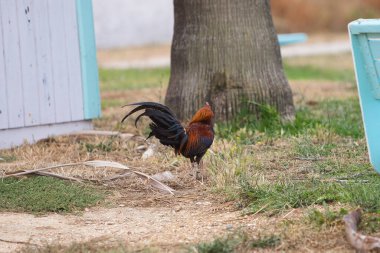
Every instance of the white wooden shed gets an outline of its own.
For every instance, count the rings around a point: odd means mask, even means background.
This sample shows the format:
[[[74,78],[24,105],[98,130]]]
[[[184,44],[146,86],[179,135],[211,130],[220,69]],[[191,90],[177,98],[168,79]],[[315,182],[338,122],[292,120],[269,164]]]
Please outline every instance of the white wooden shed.
[[[21,144],[25,141],[32,142],[52,135],[66,134],[74,131],[92,129],[91,119],[100,117],[100,100],[95,41],[93,23],[92,4],[91,0],[0,0],[0,148],[7,148]]]

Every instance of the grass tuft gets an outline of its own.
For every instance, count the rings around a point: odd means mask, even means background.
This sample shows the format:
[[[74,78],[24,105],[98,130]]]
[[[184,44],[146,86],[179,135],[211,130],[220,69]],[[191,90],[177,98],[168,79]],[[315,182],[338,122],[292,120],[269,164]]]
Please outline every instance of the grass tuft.
[[[310,223],[320,228],[323,226],[325,226],[329,227],[335,225],[340,222],[342,222],[342,220],[343,216],[347,214],[348,212],[346,209],[342,208],[338,211],[334,211],[330,209],[327,205],[324,205],[324,207],[323,211],[314,208],[309,211],[308,215],[308,219]]]
[[[112,140],[108,140],[106,141],[102,141],[96,144],[88,143],[86,143],[82,142],[83,147],[86,151],[87,152],[91,153],[96,151],[105,152],[105,153],[110,152],[113,150],[113,144]]]
[[[217,125],[215,129],[218,136],[222,138],[239,140],[241,144],[250,144],[269,139],[291,136],[298,136],[303,134],[316,132],[317,129],[326,129],[329,133],[344,137],[351,137],[355,139],[363,138],[364,134],[361,117],[359,103],[357,99],[349,99],[345,100],[326,100],[321,102],[313,108],[305,107],[297,108],[296,115],[294,122],[282,122],[279,115],[275,109],[265,105],[259,105],[260,111],[260,115],[258,120],[249,110],[242,110],[238,116],[230,122]],[[256,133],[261,133],[260,137]]]
[[[57,212],[69,212],[82,210],[87,207],[96,205],[96,204],[104,199],[104,193],[96,188],[89,186],[85,186],[61,180],[48,177],[37,176],[33,177],[20,179],[8,178],[0,181],[0,210],[3,211],[30,212],[34,213]]]
[[[343,69],[332,69],[322,68],[308,65],[298,66],[300,65],[295,66],[288,64],[284,64],[284,70],[288,79],[293,80],[316,80],[337,81],[344,82],[355,83],[355,77],[354,72],[349,70]]]
[[[196,252],[201,253],[227,253],[234,252],[234,248],[239,244],[239,241],[235,239],[218,238],[211,242],[202,243],[196,246]]]
[[[17,159],[18,158],[14,155],[4,155],[0,154],[0,163],[5,162],[7,163],[16,161]]]
[[[280,244],[281,240],[279,236],[275,235],[271,235],[260,237],[256,239],[251,239],[247,233],[243,232],[235,232],[237,233],[230,234],[224,237],[218,238],[210,242],[201,243],[193,247],[193,252],[202,253],[221,253],[244,252],[248,252],[251,250],[260,248],[264,249],[265,248],[271,248],[275,247]]]
[[[363,231],[363,232],[368,234],[379,233],[380,231],[380,212],[375,213],[365,214],[361,217],[361,221],[359,225],[359,231]]]
[[[334,190],[339,185],[328,184],[324,184],[317,181],[297,182],[290,181],[288,182],[279,182],[274,184],[256,185],[255,186],[245,183],[242,186],[241,198],[246,199],[251,212],[264,212],[277,213],[289,208],[297,208],[310,206],[310,205],[327,203],[337,201],[338,197],[334,194],[340,190]]]
[[[353,206],[359,206],[368,212],[379,212],[380,208],[380,202],[377,200],[380,199],[380,177],[376,182],[370,184],[354,183],[324,182],[319,180],[291,181],[278,182],[270,184],[257,185],[253,185],[246,182],[242,184],[241,197],[246,200],[251,212],[267,212],[275,214],[289,208],[299,208],[306,207],[317,204],[334,203],[347,203]]]
[[[250,243],[250,248],[271,248],[275,247],[279,245],[281,241],[281,239],[279,236],[275,235],[271,235],[269,236],[265,236],[261,238],[259,238],[255,240]]]

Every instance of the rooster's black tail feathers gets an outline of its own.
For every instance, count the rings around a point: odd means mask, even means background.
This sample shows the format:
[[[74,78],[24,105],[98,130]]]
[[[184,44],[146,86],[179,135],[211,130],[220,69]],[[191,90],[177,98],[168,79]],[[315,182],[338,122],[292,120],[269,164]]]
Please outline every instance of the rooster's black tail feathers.
[[[175,117],[174,113],[166,106],[158,103],[152,102],[141,102],[125,105],[127,106],[131,106],[138,105],[122,119],[122,123],[127,117],[136,112],[142,110],[146,110],[135,119],[135,124],[136,126],[138,121],[143,115],[148,117],[153,121],[149,124],[151,131],[147,139],[153,136],[159,139],[162,144],[173,147],[177,150],[187,141],[187,136],[185,131],[183,127],[180,123]]]
[[[170,115],[174,117],[175,117],[174,113],[166,106],[158,103],[152,102],[139,102],[135,103],[129,104],[123,106],[123,107],[128,106],[138,106],[126,115],[124,117],[122,120],[123,123],[125,119],[132,114],[140,110],[145,109],[153,109],[165,112]],[[139,115],[142,116],[144,115]]]

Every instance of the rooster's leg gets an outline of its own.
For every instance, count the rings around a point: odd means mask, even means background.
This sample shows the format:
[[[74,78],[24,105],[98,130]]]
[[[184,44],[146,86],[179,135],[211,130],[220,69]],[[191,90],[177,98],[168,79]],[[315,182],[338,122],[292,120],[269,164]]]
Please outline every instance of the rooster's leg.
[[[202,181],[203,184],[203,172],[204,174],[203,165],[203,161],[199,161],[198,165],[199,169],[199,174],[200,178]]]
[[[204,174],[203,167],[203,161],[201,161],[202,158],[204,154],[200,155],[196,157],[197,171],[196,178],[197,180],[201,180],[203,184],[203,172]]]
[[[192,162],[192,173],[194,180],[200,179],[199,178],[199,164],[194,162],[193,164]]]
[[[190,175],[193,176],[194,179],[198,178],[197,177],[197,172],[198,170],[196,161],[195,163],[195,158],[190,158],[191,164],[191,171]]]
[[[192,171],[192,175],[195,181],[196,180],[202,180],[203,183],[203,176],[202,172],[203,164],[200,160],[201,160],[201,157],[196,157],[196,159],[194,158],[190,158],[191,162]]]
[[[200,179],[203,185],[204,177],[203,163],[204,162],[201,161],[197,162],[198,171],[197,172],[197,178],[199,181]]]
[[[189,175],[193,177],[194,175],[194,170],[195,170],[194,166],[194,162],[191,162],[191,167]]]

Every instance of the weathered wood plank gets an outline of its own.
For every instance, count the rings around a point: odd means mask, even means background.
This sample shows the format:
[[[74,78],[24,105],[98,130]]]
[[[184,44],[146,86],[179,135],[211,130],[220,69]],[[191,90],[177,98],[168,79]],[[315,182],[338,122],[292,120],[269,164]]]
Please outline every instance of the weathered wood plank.
[[[34,2],[34,9],[39,11],[32,12],[32,17],[34,22],[37,58],[37,86],[40,92],[38,102],[40,109],[40,123],[43,124],[52,123],[56,122],[55,109],[55,97],[53,75],[52,53],[51,46],[51,40],[49,24],[48,5],[48,0],[39,0]]]
[[[20,36],[20,44],[21,62],[22,78],[24,97],[23,96],[24,110],[24,121],[26,126],[36,125],[40,123],[40,112],[38,100],[39,100],[39,90],[37,85],[37,71],[36,50],[36,46],[34,33],[34,21],[32,12],[40,11],[34,8],[34,0],[21,0],[15,1],[17,6],[18,27]]]
[[[64,21],[63,2],[64,0],[55,0],[53,1],[48,1],[49,24],[50,28],[51,43],[53,74],[55,98],[55,108],[56,122],[66,122],[71,120],[71,111],[69,99],[70,99],[70,94],[68,82],[68,71],[66,53],[66,41],[64,29]]]
[[[0,129],[3,129],[8,128],[8,113],[6,84],[5,69],[5,57],[4,44],[3,37],[4,39],[3,30],[2,20],[0,17]],[[0,3],[0,16],[2,12],[1,9],[1,1]]]
[[[24,119],[23,96],[21,69],[20,43],[19,33],[17,24],[16,1],[9,0],[7,1],[0,1],[1,7],[0,19],[2,19],[3,31],[4,54],[5,74],[5,83],[7,92],[8,108],[8,127],[12,128],[24,126]]]
[[[65,19],[64,21],[65,27],[66,47],[68,67],[68,81],[69,85],[70,97],[71,119],[74,120],[84,119],[83,91],[81,75],[80,54],[79,46],[78,29],[76,11],[76,0],[65,0],[63,6],[64,15]]]

